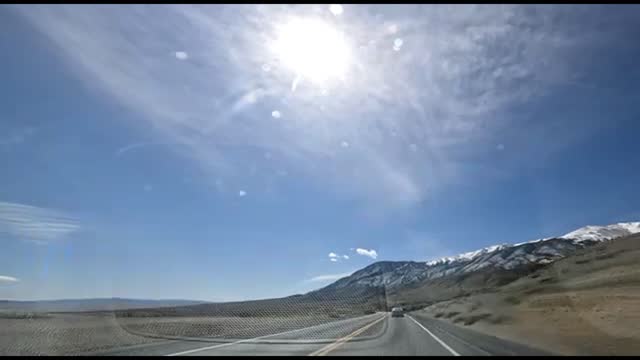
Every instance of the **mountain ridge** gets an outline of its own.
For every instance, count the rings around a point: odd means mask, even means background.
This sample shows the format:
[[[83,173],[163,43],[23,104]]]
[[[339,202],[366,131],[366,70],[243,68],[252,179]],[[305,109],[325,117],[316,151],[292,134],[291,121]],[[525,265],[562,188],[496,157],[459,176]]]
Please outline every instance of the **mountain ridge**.
[[[178,306],[193,305],[207,303],[207,301],[175,299],[144,299],[111,297],[112,298],[104,297],[100,298],[86,298],[64,299],[40,300],[16,300],[0,299],[0,310],[27,311],[49,311],[53,312],[58,311],[97,311],[141,308]]]
[[[521,243],[495,245],[449,257],[428,261],[379,261],[365,267],[324,287],[307,293],[311,295],[340,291],[344,293],[348,289],[383,287],[387,293],[398,293],[409,288],[423,287],[439,279],[451,277],[451,286],[472,274],[482,272],[484,277],[498,284],[515,279],[519,274],[533,270],[567,256],[578,250],[600,242],[640,232],[640,222],[628,222],[601,226],[595,225],[584,226],[561,236],[533,240]]]
[[[513,245],[507,244],[495,245],[462,254],[440,262],[414,261],[377,261],[321,288],[306,293],[277,298],[218,303],[209,303],[169,308],[143,309],[116,311],[116,316],[129,317],[172,316],[210,316],[245,317],[296,316],[328,316],[332,318],[342,318],[389,310],[392,306],[399,305],[409,310],[422,308],[437,302],[480,292],[489,292],[529,274],[559,259],[574,254],[579,250],[601,242],[593,239],[593,233],[603,233],[599,240],[609,236],[625,235],[638,228],[633,222],[624,226],[584,227],[584,235],[573,238],[555,237],[535,240]],[[621,230],[616,232],[607,231],[612,229]]]

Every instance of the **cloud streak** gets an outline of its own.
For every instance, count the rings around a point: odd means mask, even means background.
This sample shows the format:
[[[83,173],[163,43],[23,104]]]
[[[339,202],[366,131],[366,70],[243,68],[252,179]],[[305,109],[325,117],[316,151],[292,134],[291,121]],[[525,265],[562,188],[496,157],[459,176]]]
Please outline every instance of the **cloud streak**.
[[[133,150],[142,148],[150,146],[184,146],[189,144],[174,142],[173,143],[167,142],[137,142],[139,143],[134,143],[118,148],[115,153],[115,156],[118,157],[122,156],[127,153]]]
[[[154,143],[146,143],[143,142],[139,143],[135,143],[124,146],[116,150],[115,156],[117,157],[121,156],[127,152],[133,150],[137,148],[145,147],[146,146],[156,144]]]
[[[0,285],[5,284],[10,284],[15,283],[20,281],[20,280],[14,277],[10,276],[0,275]]]
[[[452,6],[349,7],[336,22],[326,6],[217,6],[214,12],[210,7],[194,5],[79,6],[56,6],[13,7],[55,44],[79,76],[144,116],[145,121],[163,141],[188,143],[183,153],[216,179],[223,175],[228,183],[252,177],[244,166],[246,157],[268,152],[280,161],[280,165],[317,182],[328,191],[393,208],[415,205],[460,175],[465,158],[470,156],[499,130],[509,125],[526,132],[524,120],[509,115],[510,109],[538,98],[589,73],[588,64],[578,61],[598,52],[609,37],[622,35],[621,26],[633,18],[622,10],[600,20],[599,9],[567,6]],[[324,13],[348,36],[355,56],[344,83],[331,85],[326,94],[303,80],[292,94],[293,73],[279,66],[268,49],[274,38],[273,27],[292,16],[308,16]],[[606,21],[606,27],[579,26],[581,21]],[[276,175],[267,173],[253,181],[268,181]]]
[[[323,282],[334,281],[347,276],[351,275],[351,272],[345,272],[347,273],[331,274],[319,275],[305,280],[305,282]]]
[[[24,128],[15,129],[8,131],[6,135],[0,137],[0,145],[7,145],[5,146],[13,145],[17,145],[21,144],[35,133],[36,129],[33,127],[22,127]]]
[[[78,220],[71,216],[60,211],[27,205],[7,202],[0,202],[0,234],[5,234],[18,239],[44,244],[66,238],[80,229],[80,224]]]

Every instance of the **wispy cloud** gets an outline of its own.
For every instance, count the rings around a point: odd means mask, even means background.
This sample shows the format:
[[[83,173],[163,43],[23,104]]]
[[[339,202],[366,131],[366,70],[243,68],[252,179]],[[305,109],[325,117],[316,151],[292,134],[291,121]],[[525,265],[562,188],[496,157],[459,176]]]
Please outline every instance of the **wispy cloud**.
[[[334,281],[347,276],[351,275],[352,272],[344,272],[346,273],[333,274],[319,275],[305,280],[305,282],[323,282]]]
[[[144,119],[168,141],[188,144],[186,154],[216,179],[224,176],[229,184],[251,177],[262,182],[277,177],[276,171],[292,170],[322,184],[325,189],[394,208],[418,204],[440,187],[459,177],[464,161],[487,143],[501,129],[510,126],[526,134],[527,118],[510,116],[513,107],[536,99],[589,73],[587,59],[600,51],[607,38],[620,39],[620,35],[634,32],[619,30],[633,22],[632,11],[609,8],[605,19],[597,7],[496,5],[492,6],[455,5],[378,7],[374,10],[363,6],[344,9],[335,25],[348,35],[355,56],[344,84],[333,84],[325,93],[302,80],[291,93],[294,74],[278,65],[268,47],[274,39],[273,27],[290,16],[303,16],[330,11],[327,6],[220,6],[215,9],[199,5],[55,6],[14,7],[55,44],[84,81],[97,85],[130,108],[145,114]],[[249,176],[244,156],[269,152],[282,168],[260,177]],[[580,26],[591,21],[603,26]],[[534,143],[545,136],[528,140]]]
[[[174,147],[181,146],[189,146],[185,143],[173,142],[137,142],[118,148],[115,153],[115,156],[118,157],[122,156],[127,153],[133,150],[142,148],[150,146],[170,146]]]
[[[28,138],[34,134],[37,129],[33,127],[28,126],[26,127],[9,130],[6,134],[0,136],[0,145],[17,145],[22,143]]]
[[[330,252],[328,255],[330,261],[333,262],[337,262],[341,260],[348,260],[349,258],[349,256],[345,254],[343,255],[337,254],[333,252]]]
[[[5,202],[0,202],[0,234],[6,234],[12,237],[23,240],[36,242],[42,244],[65,238],[80,229],[80,224],[78,220],[71,216],[60,211],[33,206],[21,204]]]
[[[141,148],[149,145],[156,144],[154,143],[145,142],[141,142],[139,143],[135,143],[124,146],[118,149],[117,150],[115,154],[117,158],[118,157],[121,156],[127,152],[137,148]]]
[[[19,279],[16,278],[11,276],[0,275],[0,285],[5,284],[9,284],[19,282]]]
[[[360,255],[369,257],[373,259],[377,259],[378,255],[376,251],[377,250],[370,249],[356,248],[356,253]]]

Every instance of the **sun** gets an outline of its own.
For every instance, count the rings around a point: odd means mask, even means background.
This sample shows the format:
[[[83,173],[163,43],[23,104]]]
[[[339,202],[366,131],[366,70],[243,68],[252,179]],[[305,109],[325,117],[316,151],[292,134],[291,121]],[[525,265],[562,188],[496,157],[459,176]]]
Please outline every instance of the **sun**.
[[[351,59],[350,49],[343,33],[322,20],[316,19],[305,19],[297,18],[290,21],[276,28],[276,39],[271,48],[282,64],[295,73],[296,76],[305,80],[307,79],[316,84],[324,85],[329,81],[344,80],[348,70]]]

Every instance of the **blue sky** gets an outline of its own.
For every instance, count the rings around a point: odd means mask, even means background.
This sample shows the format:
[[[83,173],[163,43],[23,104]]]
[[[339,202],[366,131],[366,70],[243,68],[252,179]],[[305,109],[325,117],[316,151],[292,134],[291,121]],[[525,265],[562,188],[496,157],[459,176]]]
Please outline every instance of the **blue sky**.
[[[636,134],[640,133],[640,71],[633,61],[640,56],[638,6],[363,6],[218,6],[57,6],[1,6],[0,112],[0,298],[35,299],[90,297],[185,298],[217,301],[280,296],[311,290],[378,260],[429,260],[499,243],[513,243],[565,233],[585,225],[640,220],[640,164]]]

